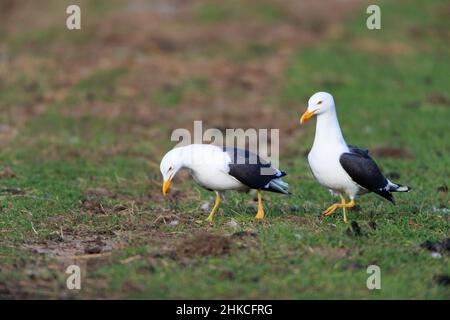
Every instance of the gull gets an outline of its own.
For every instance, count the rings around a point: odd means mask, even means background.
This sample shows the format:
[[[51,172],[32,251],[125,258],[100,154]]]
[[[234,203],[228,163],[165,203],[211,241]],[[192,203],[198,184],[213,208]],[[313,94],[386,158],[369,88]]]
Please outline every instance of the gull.
[[[331,193],[340,196],[342,202],[333,204],[322,213],[326,216],[330,215],[338,208],[343,208],[343,220],[347,223],[346,208],[355,207],[355,196],[363,194],[373,192],[395,204],[392,192],[409,192],[411,188],[391,181],[384,176],[375,162],[371,157],[369,151],[346,143],[342,134],[337,117],[333,96],[325,92],[317,92],[309,99],[307,111],[300,117],[300,123],[303,124],[313,117],[317,117],[315,137],[313,145],[308,155],[308,160],[312,173],[319,183],[329,189]],[[348,203],[345,198],[344,194],[351,198]]]
[[[215,203],[207,219],[211,224],[221,202],[221,194],[225,191],[232,190],[236,191],[247,192],[252,189],[257,189],[258,205],[258,210],[255,218],[259,220],[263,219],[265,214],[263,208],[261,191],[268,191],[285,194],[289,194],[288,189],[288,184],[281,179],[286,173],[272,166],[256,154],[246,149],[242,149],[230,147],[221,147],[213,145],[203,144],[193,144],[176,148],[169,151],[163,158],[160,164],[160,170],[163,177],[163,183],[162,190],[163,194],[167,194],[172,180],[179,170],[184,168],[189,169],[193,178],[198,184],[206,189],[216,193],[216,198]]]

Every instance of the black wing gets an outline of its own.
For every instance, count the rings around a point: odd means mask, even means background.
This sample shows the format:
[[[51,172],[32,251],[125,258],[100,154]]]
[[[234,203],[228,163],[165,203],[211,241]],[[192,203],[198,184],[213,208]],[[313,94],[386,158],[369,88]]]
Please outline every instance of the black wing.
[[[224,150],[229,154],[232,161],[229,165],[230,170],[228,173],[244,184],[252,189],[264,189],[272,180],[286,175],[286,173],[271,167],[271,164],[262,159],[257,155],[247,150],[228,147],[224,147]],[[274,189],[269,191],[275,191]]]
[[[347,145],[351,153],[354,153],[359,154],[365,157],[366,156],[368,156],[370,158],[369,154],[369,150],[360,148],[356,146],[348,144]]]
[[[362,187],[377,194],[394,203],[393,197],[388,188],[388,182],[373,159],[369,155],[368,151],[349,145],[350,153],[344,153],[341,155],[339,160],[341,165],[351,178],[355,182]]]

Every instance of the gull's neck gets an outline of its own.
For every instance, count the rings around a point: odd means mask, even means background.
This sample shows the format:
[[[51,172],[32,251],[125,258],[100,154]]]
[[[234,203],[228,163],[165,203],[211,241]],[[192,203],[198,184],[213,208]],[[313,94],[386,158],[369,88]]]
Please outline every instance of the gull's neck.
[[[173,153],[172,160],[172,161],[178,165],[182,168],[186,168],[190,169],[192,165],[193,160],[192,157],[192,151],[191,144],[187,146],[179,147],[170,151]]]
[[[339,124],[335,108],[334,107],[327,111],[327,112],[317,115],[316,129],[314,142],[313,146],[321,144],[336,144],[347,145],[343,137]]]

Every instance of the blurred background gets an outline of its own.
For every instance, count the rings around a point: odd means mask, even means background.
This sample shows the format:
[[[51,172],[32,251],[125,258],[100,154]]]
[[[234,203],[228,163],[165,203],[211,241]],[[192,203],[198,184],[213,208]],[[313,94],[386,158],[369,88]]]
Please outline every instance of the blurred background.
[[[446,273],[446,258],[432,260],[419,244],[427,239],[438,240],[448,234],[449,122],[450,111],[449,76],[450,7],[448,1],[270,0],[117,0],[55,1],[0,0],[0,246],[0,296],[10,298],[32,297],[49,298],[85,297],[96,298],[213,298],[443,298],[444,290],[432,277]],[[200,189],[185,175],[178,180],[169,201],[160,194],[159,160],[174,145],[169,136],[175,128],[193,128],[193,120],[202,120],[204,128],[280,128],[281,167],[287,170],[294,195],[288,201],[272,195],[266,197],[269,224],[253,223],[254,205],[247,195],[230,195],[214,229],[202,225],[212,199],[210,193]],[[334,94],[340,122],[348,142],[370,149],[388,177],[413,186],[415,195],[404,195],[395,209],[375,197],[365,196],[361,210],[353,216],[371,237],[354,241],[338,216],[323,223],[316,213],[334,201],[309,173],[306,157],[314,136],[314,124],[300,127],[298,118],[306,108],[308,98],[318,90]],[[365,289],[365,265],[376,261],[390,272],[382,294],[374,295]],[[66,291],[64,269],[72,261],[90,273],[84,291],[77,293]],[[81,30],[66,29],[66,8],[73,3],[81,7]],[[378,4],[381,9],[381,30],[369,30],[366,26],[368,4]],[[207,233],[191,239],[201,229]]]
[[[284,78],[292,55],[300,48],[324,40],[328,34],[341,32],[337,24],[351,12],[357,10],[364,17],[362,2],[353,0],[323,1],[175,1],[42,1],[38,4],[32,1],[4,1],[1,5],[2,66],[1,101],[3,122],[13,133],[17,124],[53,108],[70,119],[89,117],[99,118],[112,123],[126,133],[132,134],[135,146],[146,139],[158,139],[164,143],[173,129],[181,126],[191,128],[193,120],[203,120],[205,126],[219,128],[281,128],[285,137],[294,135],[298,124],[290,120],[304,109],[307,97],[312,93],[305,90],[299,99],[287,99],[281,92],[286,82]],[[65,27],[67,15],[64,10],[70,4],[79,4],[81,9],[82,29],[70,31]],[[133,148],[118,141],[115,148]]]

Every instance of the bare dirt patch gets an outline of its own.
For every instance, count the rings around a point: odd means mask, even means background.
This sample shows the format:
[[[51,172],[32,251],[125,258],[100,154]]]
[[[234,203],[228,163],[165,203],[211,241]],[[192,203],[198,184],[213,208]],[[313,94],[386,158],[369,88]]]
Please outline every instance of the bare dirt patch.
[[[358,50],[370,53],[382,54],[387,56],[392,55],[406,55],[410,54],[414,52],[414,48],[410,47],[407,43],[395,42],[386,43],[386,41],[379,41],[371,39],[364,38],[360,38],[352,41],[352,47]]]
[[[370,149],[370,153],[376,156],[381,157],[389,158],[406,159],[412,159],[413,155],[409,149],[402,147],[379,146],[377,146]]]
[[[100,197],[104,197],[115,198],[116,196],[116,194],[104,188],[90,188],[86,190],[86,195],[88,199],[90,199]]]
[[[0,194],[8,194],[21,196],[26,194],[26,191],[20,188],[2,188],[4,189],[0,189]]]
[[[5,179],[12,178],[16,177],[16,174],[11,167],[4,167],[0,172],[0,179]]]
[[[93,213],[110,214],[117,213],[121,213],[130,209],[130,207],[124,204],[111,205],[102,203],[102,202],[95,200],[84,200],[82,203],[82,208],[88,212]]]
[[[85,198],[81,202],[81,209],[85,212],[91,214],[103,214],[107,215],[121,212],[129,209],[128,204],[120,204],[112,205],[107,203],[106,199],[117,199],[119,195],[104,188],[98,187],[96,188],[88,188],[85,192]]]
[[[57,240],[52,240],[32,242],[32,241],[23,244],[24,247],[40,254],[44,254],[51,257],[58,258],[74,258],[93,254],[108,253],[112,251],[112,250],[119,245],[109,237],[100,235],[79,237],[79,236],[64,235]]]
[[[426,100],[431,103],[434,104],[449,106],[450,106],[450,98],[447,94],[440,92],[436,92],[438,91],[434,92],[433,92],[428,95],[427,94]]]
[[[183,239],[176,245],[175,250],[177,257],[185,257],[206,256],[210,256],[225,255],[231,252],[231,246],[232,242],[229,237],[221,235],[201,232],[187,239]]]

